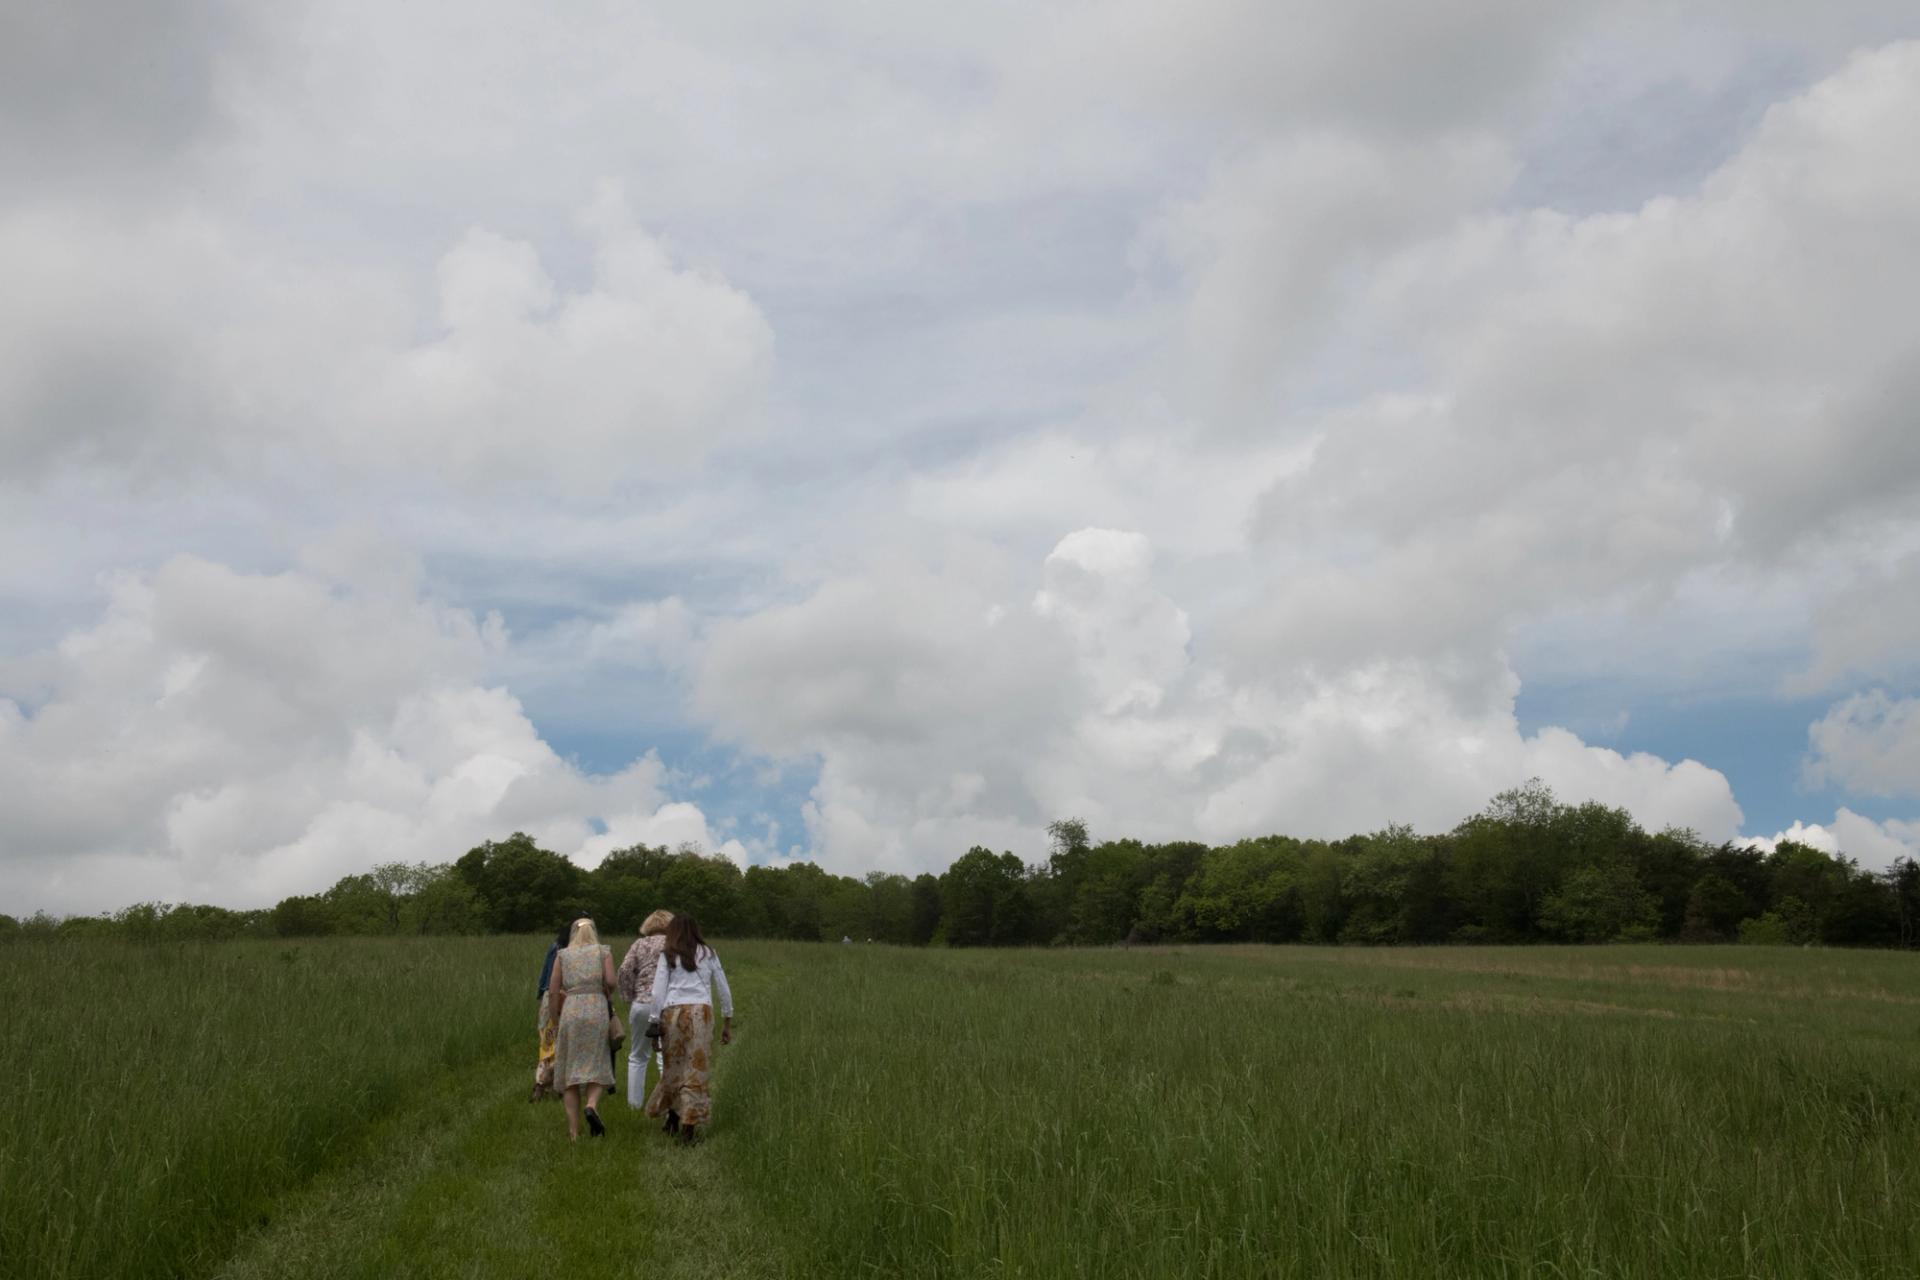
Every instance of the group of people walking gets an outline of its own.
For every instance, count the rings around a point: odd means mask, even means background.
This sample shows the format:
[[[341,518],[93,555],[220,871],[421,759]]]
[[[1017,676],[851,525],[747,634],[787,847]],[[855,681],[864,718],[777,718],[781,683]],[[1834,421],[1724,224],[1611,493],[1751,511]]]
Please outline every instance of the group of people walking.
[[[627,1106],[664,1120],[664,1130],[690,1145],[710,1119],[710,1074],[713,1056],[715,998],[721,1009],[720,1045],[730,1044],[733,1005],[723,966],[692,917],[655,910],[644,923],[616,972],[609,948],[600,943],[594,922],[586,916],[570,921],[550,947],[542,969],[539,1014],[540,1053],[535,1075],[534,1098],[558,1095],[565,1100],[569,1138],[577,1141],[583,1117],[593,1138],[606,1133],[598,1109],[602,1097],[615,1092],[616,1055],[623,1040],[627,1041]],[[627,1005],[631,1033],[621,1026],[611,1001],[616,992]],[[659,1078],[650,1094],[644,1091],[649,1059],[658,1064]]]

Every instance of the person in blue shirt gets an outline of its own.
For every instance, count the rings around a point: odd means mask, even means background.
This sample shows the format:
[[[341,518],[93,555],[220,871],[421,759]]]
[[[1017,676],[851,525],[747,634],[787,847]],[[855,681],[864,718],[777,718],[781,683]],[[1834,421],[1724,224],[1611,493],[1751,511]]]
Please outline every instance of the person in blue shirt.
[[[560,1097],[559,1091],[552,1088],[552,1082],[557,1024],[547,1001],[549,978],[556,952],[566,945],[572,923],[571,919],[563,923],[546,953],[539,977],[537,1027],[539,1046],[533,1089],[529,1101]]]

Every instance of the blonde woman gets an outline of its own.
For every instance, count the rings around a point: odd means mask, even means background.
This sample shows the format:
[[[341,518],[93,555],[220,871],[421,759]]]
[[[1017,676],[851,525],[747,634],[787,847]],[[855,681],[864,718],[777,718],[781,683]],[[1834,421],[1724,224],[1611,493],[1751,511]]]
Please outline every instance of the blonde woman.
[[[629,1005],[630,1034],[627,1079],[627,1101],[630,1108],[638,1110],[644,1106],[648,1057],[652,1057],[658,1069],[661,1059],[656,1044],[641,1034],[641,1029],[654,1019],[657,1012],[650,1000],[655,971],[664,946],[664,935],[673,917],[666,910],[655,910],[642,922],[639,936],[623,958],[617,976],[621,996]]]
[[[618,988],[609,949],[600,943],[593,921],[583,917],[573,923],[567,947],[557,952],[549,976],[549,998],[556,1022],[552,1087],[563,1092],[570,1139],[577,1141],[585,1091],[584,1113],[593,1137],[604,1136],[605,1128],[596,1110],[603,1092],[614,1084],[609,1048],[609,997]]]

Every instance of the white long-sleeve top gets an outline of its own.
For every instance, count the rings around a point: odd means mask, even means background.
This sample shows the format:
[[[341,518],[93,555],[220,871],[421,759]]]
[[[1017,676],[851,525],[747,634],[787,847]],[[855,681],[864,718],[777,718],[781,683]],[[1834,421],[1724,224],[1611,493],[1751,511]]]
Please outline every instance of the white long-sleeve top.
[[[734,1016],[730,989],[721,963],[711,948],[703,946],[696,952],[696,967],[690,971],[679,968],[676,962],[663,955],[656,966],[651,992],[652,1006],[658,1012],[675,1005],[711,1004],[710,989],[717,995],[722,1016],[728,1018]]]

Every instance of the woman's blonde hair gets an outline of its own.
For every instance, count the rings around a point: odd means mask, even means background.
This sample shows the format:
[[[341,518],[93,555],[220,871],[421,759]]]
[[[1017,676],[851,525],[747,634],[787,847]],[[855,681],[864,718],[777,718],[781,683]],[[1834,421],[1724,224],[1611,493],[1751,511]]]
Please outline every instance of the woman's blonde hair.
[[[592,945],[600,945],[595,923],[589,918],[581,917],[574,922],[569,939],[569,946]]]
[[[672,912],[661,909],[653,912],[644,919],[639,931],[641,936],[652,936],[664,933],[673,918]]]

